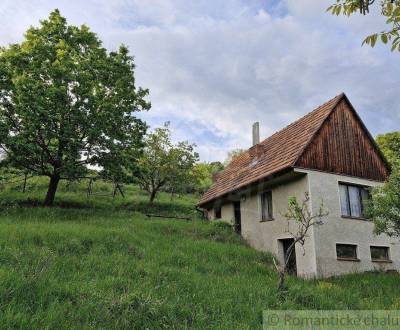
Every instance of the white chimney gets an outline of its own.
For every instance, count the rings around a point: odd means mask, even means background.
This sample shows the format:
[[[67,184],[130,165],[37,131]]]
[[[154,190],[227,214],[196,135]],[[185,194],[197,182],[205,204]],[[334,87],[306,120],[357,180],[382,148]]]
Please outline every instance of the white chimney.
[[[255,122],[252,127],[252,136],[253,146],[260,143],[259,125],[259,122]]]

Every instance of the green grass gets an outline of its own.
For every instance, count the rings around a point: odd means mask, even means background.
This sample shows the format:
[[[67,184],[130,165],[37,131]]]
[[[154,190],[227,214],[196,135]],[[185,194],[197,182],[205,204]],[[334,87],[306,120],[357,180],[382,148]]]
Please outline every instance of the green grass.
[[[147,202],[147,196],[134,186],[125,188],[126,198],[118,197],[113,201],[111,197],[97,195],[87,199],[84,183],[67,186],[62,184],[56,198],[56,206],[51,208],[36,207],[45,193],[45,181],[36,178],[29,181],[27,193],[21,194],[19,185],[5,187],[0,193],[0,328],[50,328],[54,329],[99,328],[120,329],[145,328],[250,329],[261,328],[263,309],[398,309],[400,305],[399,275],[373,273],[349,275],[325,280],[306,281],[292,277],[288,279],[289,293],[283,302],[276,299],[277,276],[273,269],[270,255],[252,250],[226,226],[201,221],[193,207],[197,197],[190,195],[174,199],[163,193],[152,207]],[[148,219],[144,213],[157,213],[166,215],[189,216],[195,220],[189,222],[163,219]],[[98,182],[95,187],[96,192],[111,193],[111,186]]]

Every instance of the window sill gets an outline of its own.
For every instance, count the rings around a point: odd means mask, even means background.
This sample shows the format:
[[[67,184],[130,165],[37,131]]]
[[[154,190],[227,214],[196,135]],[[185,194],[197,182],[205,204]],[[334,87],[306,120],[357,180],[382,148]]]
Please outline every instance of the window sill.
[[[392,260],[385,260],[375,259],[371,259],[372,262],[383,263],[392,263]]]
[[[360,262],[360,259],[356,258],[349,258],[337,257],[337,260],[342,261],[349,261],[356,262]]]
[[[348,219],[359,220],[371,222],[371,220],[367,218],[363,217],[357,217],[342,215],[341,217],[345,219]]]
[[[259,222],[261,223],[274,221],[274,218],[269,219],[261,220]]]

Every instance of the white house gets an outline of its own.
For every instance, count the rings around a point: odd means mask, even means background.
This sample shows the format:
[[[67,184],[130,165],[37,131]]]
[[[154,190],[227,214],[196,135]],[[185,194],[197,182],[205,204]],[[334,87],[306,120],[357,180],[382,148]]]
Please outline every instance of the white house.
[[[237,230],[250,245],[256,249],[273,253],[282,261],[286,250],[291,241],[291,236],[287,230],[287,222],[283,215],[287,209],[288,197],[295,196],[300,202],[307,192],[310,197],[309,208],[316,214],[322,201],[330,214],[323,219],[324,225],[311,228],[304,247],[296,246],[295,253],[291,262],[291,270],[304,277],[324,277],[338,274],[371,270],[400,270],[400,246],[398,240],[382,235],[376,236],[373,232],[374,224],[365,217],[364,203],[369,197],[368,188],[382,184],[387,178],[390,172],[388,164],[370,134],[345,95],[341,94],[263,141],[259,142],[257,125],[253,135],[253,146],[232,161],[223,172],[219,173],[211,186],[198,203],[199,207],[207,210],[210,219],[217,221],[228,221],[235,225]]]

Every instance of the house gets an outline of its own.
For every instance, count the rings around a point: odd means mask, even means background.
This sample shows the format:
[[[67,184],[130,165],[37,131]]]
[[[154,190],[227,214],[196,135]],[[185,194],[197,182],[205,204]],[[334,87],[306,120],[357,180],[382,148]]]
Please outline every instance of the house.
[[[387,179],[390,173],[389,166],[375,142],[348,99],[345,94],[341,94],[259,143],[257,124],[253,129],[253,146],[232,161],[225,170],[217,175],[212,185],[199,201],[198,206],[204,209],[212,220],[230,222],[250,245],[259,250],[272,252],[282,263],[286,250],[291,242],[291,236],[288,231],[288,224],[283,215],[287,209],[288,198],[293,195],[299,201],[304,199],[306,193],[310,194],[309,209],[316,214],[322,202],[329,213],[323,220],[324,224],[310,229],[304,248],[296,245],[291,267],[292,271],[303,277],[324,277],[337,274],[375,270],[400,270],[400,247],[398,241],[385,235],[376,236],[373,232],[374,224],[366,218],[364,203],[369,197],[368,188],[380,185]]]

